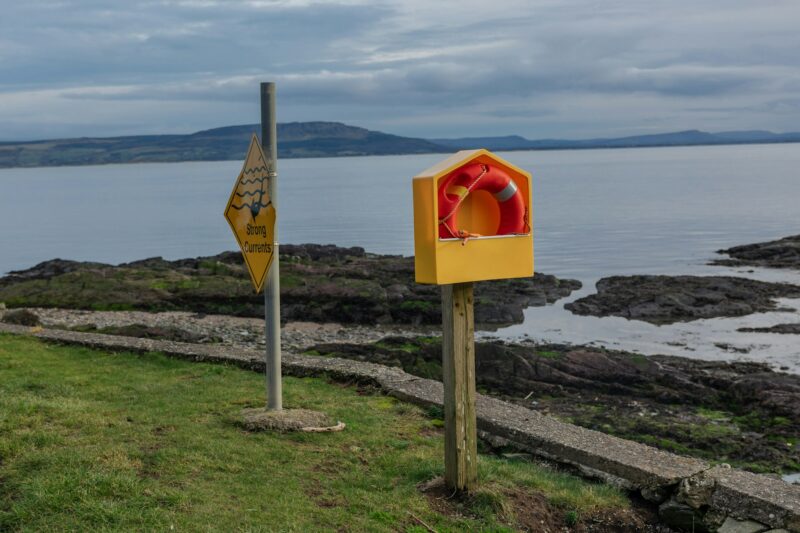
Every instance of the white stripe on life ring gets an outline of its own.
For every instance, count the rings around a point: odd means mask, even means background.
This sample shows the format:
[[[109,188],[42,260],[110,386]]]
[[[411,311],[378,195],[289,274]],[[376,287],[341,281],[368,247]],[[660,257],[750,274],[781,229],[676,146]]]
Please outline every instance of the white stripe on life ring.
[[[498,192],[493,195],[497,201],[501,203],[506,201],[510,199],[517,193],[518,189],[514,181],[512,179],[506,187],[502,190]]]

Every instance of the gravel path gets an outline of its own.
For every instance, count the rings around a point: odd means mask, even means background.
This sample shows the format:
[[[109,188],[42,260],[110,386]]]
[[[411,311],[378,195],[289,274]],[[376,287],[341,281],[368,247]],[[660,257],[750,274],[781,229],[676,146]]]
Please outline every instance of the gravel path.
[[[222,345],[239,347],[256,348],[265,345],[263,319],[245,318],[222,315],[200,315],[189,312],[170,312],[152,313],[136,311],[97,311],[39,308],[28,308],[40,317],[44,327],[70,329],[82,326],[93,326],[99,329],[107,327],[139,324],[152,327],[177,328],[204,338],[201,342],[215,342]],[[281,330],[282,349],[294,352],[300,352],[312,345],[332,342],[365,343],[373,342],[389,335],[415,336],[422,335],[436,335],[440,332],[433,328],[420,328],[389,326],[370,326],[344,325],[333,323],[289,322]]]

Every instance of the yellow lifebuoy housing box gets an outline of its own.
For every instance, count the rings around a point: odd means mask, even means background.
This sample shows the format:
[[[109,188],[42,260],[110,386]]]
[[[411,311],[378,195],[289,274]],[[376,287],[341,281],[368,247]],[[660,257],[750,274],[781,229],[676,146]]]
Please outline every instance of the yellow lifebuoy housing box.
[[[416,282],[431,284],[448,284],[497,279],[528,277],[533,276],[532,175],[484,149],[460,151],[414,177],[413,182],[415,254]]]

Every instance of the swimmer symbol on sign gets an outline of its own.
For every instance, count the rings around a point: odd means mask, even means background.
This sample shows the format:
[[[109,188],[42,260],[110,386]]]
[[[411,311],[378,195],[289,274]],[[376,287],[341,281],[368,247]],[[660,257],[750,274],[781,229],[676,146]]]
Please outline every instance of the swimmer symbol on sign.
[[[239,244],[256,292],[260,292],[271,264],[274,252],[274,231],[276,214],[268,192],[268,181],[270,177],[270,169],[256,135],[253,135],[243,167],[236,181],[225,211],[225,216]]]

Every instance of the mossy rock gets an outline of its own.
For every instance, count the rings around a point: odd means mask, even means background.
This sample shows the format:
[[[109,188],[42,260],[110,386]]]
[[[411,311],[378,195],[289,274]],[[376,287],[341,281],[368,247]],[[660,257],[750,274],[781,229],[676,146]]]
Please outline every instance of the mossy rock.
[[[2,322],[9,324],[32,327],[41,326],[41,321],[38,315],[35,313],[26,309],[19,309],[5,312],[2,317]]]

